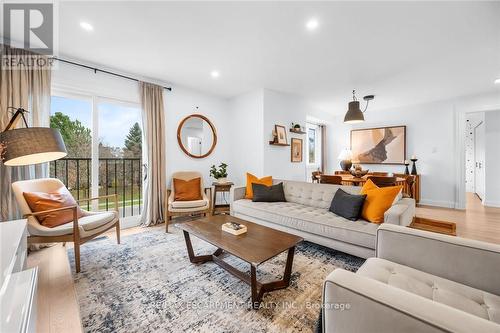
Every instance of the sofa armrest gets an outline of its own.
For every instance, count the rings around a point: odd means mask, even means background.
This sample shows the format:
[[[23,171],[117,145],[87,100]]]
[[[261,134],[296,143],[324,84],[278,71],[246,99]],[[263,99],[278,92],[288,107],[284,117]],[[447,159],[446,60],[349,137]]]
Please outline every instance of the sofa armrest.
[[[244,186],[235,187],[237,186],[233,187],[231,187],[230,192],[230,202],[246,198],[245,197],[246,191],[246,187]]]
[[[410,198],[403,198],[386,211],[384,215],[384,223],[394,224],[398,225],[407,226],[411,224],[415,215],[415,200]]]
[[[441,332],[498,332],[499,326],[492,322],[420,296],[360,275],[340,269],[335,269],[326,279],[323,290],[323,332]]]
[[[420,230],[388,224],[382,224],[377,231],[376,256],[390,261],[411,267],[428,273],[495,294],[500,296],[500,285],[499,281],[500,269],[500,245]]]

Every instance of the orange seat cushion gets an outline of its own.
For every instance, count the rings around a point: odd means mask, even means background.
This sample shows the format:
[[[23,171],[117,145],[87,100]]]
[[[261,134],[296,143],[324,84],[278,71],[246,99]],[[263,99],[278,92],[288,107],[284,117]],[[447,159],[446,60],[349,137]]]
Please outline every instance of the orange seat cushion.
[[[260,184],[268,186],[272,186],[273,184],[272,176],[267,176],[262,178],[258,178],[252,174],[248,173],[246,173],[247,182],[246,183],[246,191],[245,198],[248,199],[252,199],[253,197],[253,193],[252,184]]]
[[[28,205],[33,213],[72,206],[77,206],[77,218],[84,216],[84,212],[80,208],[70,192],[64,186],[55,191],[46,193],[44,192],[23,192],[23,195]],[[53,212],[36,216],[37,219],[41,225],[51,228],[68,223],[73,221],[73,210],[62,210],[64,211]]]
[[[197,177],[186,181],[186,180],[179,179],[173,178],[174,186],[174,201],[189,201],[200,200],[202,199],[201,186],[201,178]]]
[[[366,194],[367,196],[364,203],[361,215],[363,219],[373,223],[384,223],[384,214],[392,205],[397,196],[402,189],[402,186],[384,187],[380,188],[369,179],[363,186],[360,194]]]

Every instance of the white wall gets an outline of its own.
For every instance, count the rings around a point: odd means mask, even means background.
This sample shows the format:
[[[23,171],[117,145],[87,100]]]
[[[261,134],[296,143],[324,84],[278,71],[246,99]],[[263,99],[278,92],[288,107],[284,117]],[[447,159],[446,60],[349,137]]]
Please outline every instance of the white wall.
[[[498,176],[498,172],[500,165],[500,150],[499,146],[500,140],[500,111],[494,111],[490,112],[485,112],[485,179],[486,179],[485,186],[485,197],[483,201],[484,205],[491,206],[500,207],[500,179]]]
[[[264,147],[264,175],[273,175],[273,178],[282,179],[304,181],[306,180],[306,165],[305,152],[306,136],[289,132],[290,127],[292,122],[305,126],[307,115],[307,107],[304,102],[297,96],[265,89],[264,92],[264,134],[265,138]],[[291,162],[291,146],[274,146],[269,144],[275,124],[282,125],[286,127],[287,142],[291,144],[291,137],[303,140],[303,162]]]
[[[228,116],[230,112],[229,108],[229,104],[227,100],[197,92],[178,86],[174,86],[171,92],[165,92],[165,108],[167,129],[166,138],[167,143],[166,147],[167,155],[167,179],[170,179],[173,172],[180,171],[198,171],[202,173],[207,186],[214,180],[209,177],[209,169],[214,163],[217,167],[222,161],[230,165],[228,171],[230,178],[232,173],[231,148],[231,144],[232,124]],[[187,116],[194,113],[198,113],[207,117],[214,125],[216,129],[218,138],[216,147],[211,155],[205,158],[199,159],[187,156],[180,148],[177,141],[177,128],[182,119]],[[198,106],[198,111],[194,108]]]
[[[246,184],[245,172],[249,172],[261,178],[264,174],[264,114],[264,93],[262,89],[231,98],[230,102],[228,118],[230,122],[230,135],[225,138],[231,145],[231,163],[228,178],[237,185]]]

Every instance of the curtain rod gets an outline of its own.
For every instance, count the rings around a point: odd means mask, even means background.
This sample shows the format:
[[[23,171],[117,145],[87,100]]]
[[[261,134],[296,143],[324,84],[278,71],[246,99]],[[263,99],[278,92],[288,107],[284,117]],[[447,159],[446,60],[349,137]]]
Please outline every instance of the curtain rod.
[[[79,63],[54,57],[52,59],[65,63],[70,64],[84,68],[89,69],[94,71],[95,73],[100,72],[115,76],[134,81],[139,82],[140,80],[135,78],[116,73],[105,70]],[[163,86],[163,88],[169,91],[172,91],[172,88]]]

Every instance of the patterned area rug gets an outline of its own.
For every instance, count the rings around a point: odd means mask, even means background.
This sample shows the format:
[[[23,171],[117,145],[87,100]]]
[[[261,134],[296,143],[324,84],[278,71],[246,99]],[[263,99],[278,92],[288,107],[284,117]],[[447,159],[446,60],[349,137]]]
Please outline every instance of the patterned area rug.
[[[285,289],[265,294],[261,309],[250,310],[250,287],[213,263],[194,265],[189,262],[182,233],[173,226],[167,235],[162,228],[145,228],[143,232],[123,237],[121,245],[116,244],[114,240],[103,238],[84,244],[81,249],[82,273],[74,274],[74,256],[71,248],[68,253],[73,272],[83,325],[86,332],[291,332],[312,332],[318,317],[320,308],[322,284],[326,276],[337,266],[354,272],[363,263],[363,259],[306,242],[296,247],[291,285]],[[258,267],[258,278],[267,282],[282,277],[287,253],[284,253]],[[215,248],[203,241],[191,236],[195,253],[213,252]],[[249,271],[249,265],[234,257],[228,256],[224,260],[244,270]]]

